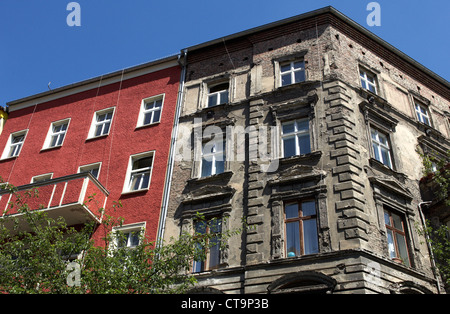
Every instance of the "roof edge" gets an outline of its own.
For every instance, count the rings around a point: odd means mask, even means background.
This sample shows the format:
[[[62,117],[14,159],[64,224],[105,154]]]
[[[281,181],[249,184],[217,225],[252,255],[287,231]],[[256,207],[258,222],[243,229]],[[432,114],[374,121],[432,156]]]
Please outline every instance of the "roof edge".
[[[122,75],[129,74],[149,68],[163,65],[164,63],[168,63],[169,65],[165,67],[162,67],[162,69],[168,68],[176,65],[180,55],[179,53],[155,60],[119,70],[95,77],[59,87],[58,88],[32,95],[22,98],[5,103],[11,110],[15,110],[10,106],[15,106],[21,104],[40,99],[49,98],[52,96],[59,98],[58,94],[60,94],[68,91],[86,87],[90,90],[89,85],[101,81],[110,80],[116,77],[121,77]],[[170,63],[174,63],[173,65]]]

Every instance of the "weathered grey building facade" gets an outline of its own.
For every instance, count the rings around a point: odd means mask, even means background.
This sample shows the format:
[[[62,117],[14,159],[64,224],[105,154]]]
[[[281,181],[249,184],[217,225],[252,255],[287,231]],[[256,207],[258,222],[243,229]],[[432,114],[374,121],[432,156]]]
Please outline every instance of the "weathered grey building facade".
[[[415,229],[421,225],[419,180],[422,176],[422,162],[418,152],[449,149],[449,118],[450,90],[449,83],[332,8],[318,10],[185,49],[185,83],[183,88],[177,140],[177,159],[174,165],[164,235],[166,241],[184,231],[209,232],[239,228],[244,217],[251,228],[229,239],[223,251],[213,246],[206,261],[193,262],[193,271],[198,273],[198,291],[214,291],[228,293],[281,293],[304,292],[331,293],[439,293],[440,286],[432,269],[428,248]],[[223,219],[221,223],[197,225],[194,216],[198,212],[209,218]]]

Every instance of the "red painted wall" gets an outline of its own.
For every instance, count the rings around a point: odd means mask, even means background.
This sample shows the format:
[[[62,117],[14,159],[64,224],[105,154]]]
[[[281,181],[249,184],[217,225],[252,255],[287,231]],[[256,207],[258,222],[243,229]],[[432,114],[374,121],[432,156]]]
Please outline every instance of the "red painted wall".
[[[125,217],[125,224],[145,221],[147,233],[153,241],[156,237],[163,192],[180,76],[180,68],[176,66],[123,81],[119,92],[120,82],[54,100],[16,111],[12,111],[0,137],[0,154],[4,149],[10,134],[25,129],[30,129],[18,157],[0,161],[0,177],[16,186],[29,184],[33,176],[49,173],[53,173],[53,178],[77,173],[79,166],[102,162],[99,180],[110,193],[106,208],[110,208],[113,201],[121,200],[123,207],[111,215]],[[156,150],[150,186],[148,191],[126,194],[122,194],[129,159],[132,154]],[[142,99],[160,94],[165,94],[161,120],[159,124],[136,129]],[[90,140],[86,140],[93,116],[96,111],[116,106],[112,127],[108,136]],[[62,147],[41,151],[50,123],[67,118],[72,118]]]

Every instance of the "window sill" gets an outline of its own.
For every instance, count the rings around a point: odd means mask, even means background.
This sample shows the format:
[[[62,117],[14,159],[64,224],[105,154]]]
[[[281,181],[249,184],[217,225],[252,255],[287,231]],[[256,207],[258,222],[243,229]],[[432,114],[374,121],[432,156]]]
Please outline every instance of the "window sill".
[[[160,121],[152,123],[143,125],[137,125],[135,129],[136,130],[143,129],[154,126],[158,125],[162,122]]]
[[[148,188],[136,190],[130,191],[124,191],[120,194],[123,195],[128,195],[132,194],[139,193],[147,192],[149,190],[149,186]]]
[[[316,151],[306,154],[280,158],[280,163],[283,165],[287,165],[287,164],[303,162],[320,160],[320,159],[322,155],[322,151]]]
[[[307,89],[316,85],[321,82],[316,80],[312,81],[306,80],[305,81],[291,84],[283,86],[279,86],[275,89],[278,91],[282,91],[300,88],[305,88]]]
[[[1,157],[0,162],[6,161],[13,160],[17,158],[18,158],[19,155],[15,156],[14,156],[2,158]]]
[[[374,158],[370,158],[369,160],[369,164],[372,168],[381,172],[385,174],[390,176],[394,176],[396,178],[403,178],[407,177],[403,174],[402,173],[390,168]]]
[[[216,181],[220,181],[227,184],[233,174],[233,172],[231,171],[225,171],[225,172],[218,174],[213,175],[205,177],[195,178],[189,179],[188,182],[190,184],[198,184],[211,182]]]
[[[42,152],[49,151],[61,148],[63,146],[61,145],[57,146],[43,148],[39,151]]]
[[[90,141],[98,139],[105,138],[110,134],[108,133],[109,134],[105,134],[97,136],[87,138],[86,141]]]

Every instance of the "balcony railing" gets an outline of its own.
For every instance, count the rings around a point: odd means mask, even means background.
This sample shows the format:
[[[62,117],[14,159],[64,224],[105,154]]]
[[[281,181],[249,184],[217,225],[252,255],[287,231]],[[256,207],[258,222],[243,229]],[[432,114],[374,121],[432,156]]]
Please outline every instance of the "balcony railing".
[[[96,223],[100,223],[102,218],[102,211],[99,210],[105,207],[106,202],[109,192],[103,187],[99,181],[88,172],[84,172],[45,181],[19,186],[16,193],[11,193],[6,190],[0,190],[0,217],[16,217],[20,218],[23,214],[17,211],[19,197],[22,198],[22,202],[28,205],[29,210],[36,210],[45,211],[48,217],[55,219],[59,217],[63,217],[67,225],[72,226],[86,223],[92,221]]]

